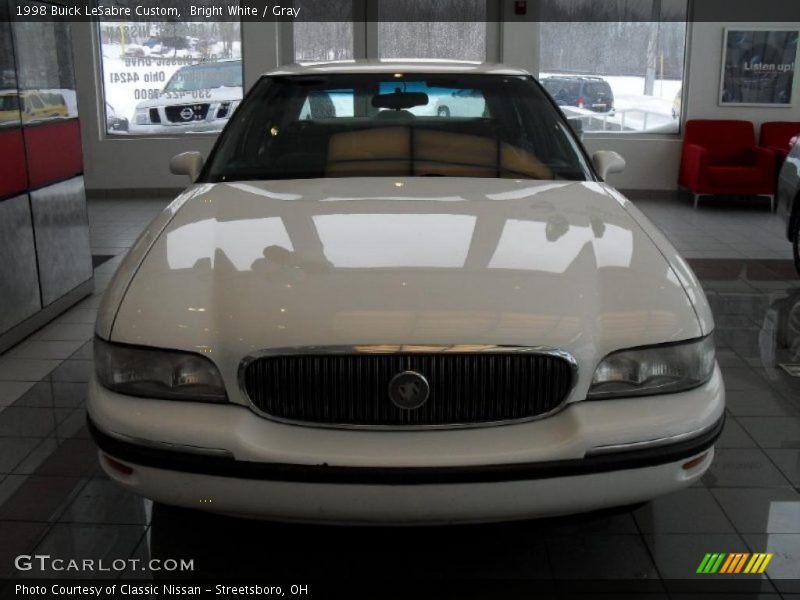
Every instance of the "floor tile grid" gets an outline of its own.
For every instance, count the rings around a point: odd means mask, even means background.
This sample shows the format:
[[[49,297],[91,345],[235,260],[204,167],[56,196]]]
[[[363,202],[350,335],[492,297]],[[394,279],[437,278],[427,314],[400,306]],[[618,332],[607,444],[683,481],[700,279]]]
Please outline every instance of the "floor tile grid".
[[[748,549],[752,552],[759,552],[764,550],[751,547],[746,541],[743,534],[739,532],[732,519],[711,489],[709,495],[716,505],[717,509],[724,517],[726,525],[731,528],[729,532],[711,534],[705,533],[698,534],[685,532],[665,531],[657,533],[646,531],[638,518],[633,518],[638,534],[646,542],[644,546],[659,578],[664,584],[667,591],[672,592],[673,584],[672,580],[677,578],[680,585],[687,588],[678,592],[676,596],[670,593],[670,597],[676,597],[686,598],[682,593],[692,590],[692,594],[704,589],[703,584],[707,583],[697,576],[699,589],[695,590],[687,581],[692,578],[691,571],[682,570],[678,576],[669,567],[669,556],[663,557],[656,552],[656,540],[660,538],[671,538],[677,540],[679,544],[684,541],[701,545],[711,549],[713,536],[724,536],[724,544],[726,549]],[[775,592],[771,585],[767,585],[763,592]],[[704,512],[703,518],[708,519],[710,515]],[[653,503],[661,502],[665,499],[656,499]],[[763,580],[769,580],[769,575],[764,575]],[[731,592],[735,593],[736,588],[732,586]],[[715,588],[713,592],[719,592],[719,588]],[[719,596],[723,599],[727,594]],[[666,498],[673,498],[676,494]],[[639,510],[646,510],[646,506]]]
[[[85,480],[78,485],[60,503],[58,507],[54,512],[51,519],[46,520],[36,519],[31,520],[25,519],[15,519],[4,516],[0,522],[0,529],[8,527],[27,527],[38,531],[35,535],[25,540],[25,546],[16,548],[12,555],[24,554],[36,554],[36,551],[48,538],[57,522],[58,517],[65,511],[73,499],[89,481]],[[0,578],[18,577],[23,574],[15,568],[9,559],[0,563]],[[15,539],[10,537],[4,541],[19,542]],[[7,552],[11,549],[12,544],[9,544]]]
[[[800,395],[792,397],[787,396],[787,391],[774,387],[774,382],[768,379],[763,378],[760,373],[746,362],[747,356],[742,356],[737,348],[728,346],[723,343],[723,347],[730,350],[741,359],[741,364],[737,366],[722,366],[723,378],[726,382],[727,394],[756,394],[759,388],[765,385],[770,392],[791,403],[794,398],[795,408],[786,410],[785,418],[800,421],[800,405],[797,401]],[[726,411],[726,417],[728,421],[736,424],[753,446],[743,446],[757,448],[769,462],[786,480],[786,485],[792,487],[796,490],[800,490],[798,486],[792,484],[787,475],[768,450],[757,440],[751,435],[750,428],[741,422],[741,417],[731,414],[730,404]],[[753,383],[753,387],[749,389],[747,385],[740,385],[731,382],[733,373],[744,373],[758,378],[757,383]],[[768,418],[764,416],[751,415],[744,418]],[[719,319],[717,318],[719,330]]]
[[[791,248],[784,234],[785,226],[781,217],[757,202],[741,202],[722,198],[703,203],[695,210],[689,200],[679,193],[670,198],[638,198],[633,190],[629,195],[637,206],[662,230],[678,251],[688,258],[791,258]]]
[[[53,550],[63,550],[54,539],[63,538],[61,534],[69,532],[72,537],[74,531],[85,531],[99,537],[106,531],[111,531],[114,538],[118,538],[119,525],[67,524],[53,522],[48,525],[35,540],[35,544],[30,554],[61,556],[60,554],[54,554]],[[135,557],[140,545],[144,543],[149,533],[150,526],[141,526],[141,533],[136,532],[137,526],[122,526],[131,530],[132,535],[127,544],[128,552],[116,553],[112,556],[89,556],[88,558],[102,558],[108,561],[119,559],[129,560]],[[95,574],[98,579],[134,579],[142,574],[131,574],[121,570]],[[44,577],[63,579],[83,579],[87,576],[80,572],[76,573],[54,572],[45,573]],[[11,574],[11,578],[16,579],[27,578],[27,573],[15,569]]]
[[[85,342],[93,337],[94,322],[103,292],[127,251],[144,228],[164,207],[168,199],[153,200],[112,201],[94,200],[88,201],[89,211],[90,233],[93,253],[108,250],[114,257],[95,269],[95,290],[93,295],[83,300],[13,348],[0,356],[0,412],[20,396],[38,380],[37,375],[46,370],[50,373],[68,358],[63,355],[68,347]]]
[[[0,501],[0,517],[3,523],[14,523],[35,525],[41,525],[42,529],[36,537],[29,540],[33,552],[47,553],[47,544],[54,534],[57,528],[72,525],[63,521],[63,516],[90,483],[96,480],[86,474],[87,476],[77,478],[73,475],[48,472],[44,475],[40,474],[42,466],[47,463],[47,459],[36,465],[30,475],[7,475],[5,481],[0,482],[4,487],[10,478],[16,478],[14,489],[4,490],[3,497]],[[39,480],[56,481],[59,477],[63,478],[67,484],[67,492],[60,498],[56,498],[56,503],[52,509],[46,513],[37,515],[24,512],[26,503],[22,505],[23,515],[8,514],[6,499],[19,491],[21,487],[32,481]],[[136,537],[135,542],[131,545],[129,554],[131,555],[147,531],[146,524],[141,534]],[[104,527],[90,524],[74,524],[80,528],[100,528]],[[94,473],[95,477],[104,477],[97,464]],[[85,423],[85,413],[81,407],[81,423]],[[96,450],[92,444],[92,455],[96,458]],[[77,351],[70,357],[81,354],[82,349]],[[83,387],[85,392],[86,382],[82,382]],[[48,489],[52,490],[52,485],[48,485]],[[74,435],[68,439],[75,439]]]
[[[785,404],[780,407],[786,414],[781,419],[796,419],[800,414],[797,402],[800,397],[796,390],[778,385],[778,381],[786,383],[787,379],[771,380],[765,377],[765,369],[754,368],[749,354],[744,351],[745,347],[736,343],[729,344],[724,341],[726,336],[722,335],[723,341],[718,345],[726,352],[731,352],[738,361],[723,368],[726,377],[726,387],[739,388],[727,391],[729,395],[738,394],[742,397],[756,394],[756,389],[761,387],[790,404]],[[743,436],[765,457],[768,462],[786,481],[779,482],[786,487],[752,489],[717,487],[711,489],[713,497],[719,507],[734,524],[738,534],[745,542],[750,552],[767,551],[765,538],[754,538],[752,533],[742,532],[730,508],[724,505],[721,499],[727,493],[744,492],[749,499],[748,504],[752,504],[753,492],[766,492],[770,495],[792,499],[794,506],[800,505],[797,501],[798,484],[793,486],[787,473],[760,440],[753,436],[746,419],[757,419],[766,417],[740,417],[731,413],[730,403],[727,410],[729,422],[737,423]],[[781,590],[787,582],[781,578],[775,579],[768,574],[772,582]],[[720,327],[720,315],[715,315],[719,331],[723,331],[731,327]],[[790,280],[787,288],[798,287],[797,280]],[[715,287],[713,282],[704,281],[705,287]],[[762,324],[756,320],[754,324],[759,331]],[[775,299],[780,299],[780,294],[774,294],[770,304]],[[746,377],[735,377],[734,373],[744,373]],[[753,412],[757,414],[764,411],[759,407]],[[729,353],[724,359],[730,362],[732,357]],[[800,538],[794,533],[790,533],[794,540]],[[797,578],[800,573],[794,573],[793,577]],[[754,383],[751,388],[747,380]]]
[[[11,406],[11,411],[24,410],[33,413],[52,413],[53,419],[47,428],[41,431],[41,436],[18,435],[21,432],[17,429],[7,430],[3,427],[0,431],[0,448],[4,442],[19,446],[24,446],[25,451],[8,461],[9,452],[5,452],[3,457],[6,461],[3,477],[31,475],[51,454],[53,448],[58,448],[63,442],[72,438],[72,431],[62,432],[60,427],[74,415],[80,424],[85,423],[85,399],[74,408],[51,406],[21,406],[19,400]],[[8,488],[14,484],[9,480],[4,482],[0,481],[0,506],[8,495]],[[48,477],[59,477],[60,473],[48,473]],[[85,394],[86,381],[78,382],[83,386]],[[2,420],[7,421],[9,413],[6,413]],[[77,350],[72,356],[79,355],[82,350]],[[73,475],[63,475],[69,477]]]

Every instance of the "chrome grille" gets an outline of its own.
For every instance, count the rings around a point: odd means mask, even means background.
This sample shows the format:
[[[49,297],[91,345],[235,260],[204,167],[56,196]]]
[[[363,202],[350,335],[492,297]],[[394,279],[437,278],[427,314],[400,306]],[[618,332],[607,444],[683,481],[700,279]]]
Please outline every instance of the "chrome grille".
[[[171,106],[166,106],[164,110],[167,120],[173,123],[181,123],[205,120],[209,110],[210,104],[206,103],[200,103],[196,104],[191,104]]]
[[[333,426],[413,427],[418,426],[455,426],[532,419],[552,412],[563,404],[572,386],[575,375],[574,362],[562,353],[522,352],[466,353],[443,352],[433,353],[327,354],[269,355],[254,359],[243,366],[242,383],[253,406],[262,413],[281,420]],[[416,371],[426,378],[430,386],[430,394],[426,403],[417,409],[405,410],[394,405],[388,396],[388,386],[394,376],[406,370]]]

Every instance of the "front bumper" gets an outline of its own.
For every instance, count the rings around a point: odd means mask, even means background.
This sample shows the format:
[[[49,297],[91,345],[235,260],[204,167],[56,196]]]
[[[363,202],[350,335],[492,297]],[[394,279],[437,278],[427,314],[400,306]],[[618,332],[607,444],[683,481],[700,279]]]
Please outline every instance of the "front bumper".
[[[446,467],[360,467],[239,461],[230,456],[199,453],[178,449],[157,448],[115,438],[103,432],[89,419],[88,427],[96,443],[102,452],[118,461],[133,465],[189,474],[246,480],[258,480],[322,484],[411,486],[417,485],[489,483],[548,479],[579,476],[659,466],[696,457],[711,448],[723,429],[725,417],[721,417],[712,427],[690,438],[664,445],[596,454],[578,459],[531,463],[520,463]]]
[[[298,468],[294,465],[247,465],[236,468],[236,474],[216,475],[165,468],[174,464],[175,457],[157,467],[129,463],[131,474],[120,474],[102,449],[101,464],[110,477],[133,492],[166,504],[234,515],[288,521],[349,524],[456,524],[514,520],[563,515],[637,503],[687,487],[699,479],[713,461],[713,439],[709,437],[691,451],[697,463],[685,469],[686,459],[647,466],[632,466],[640,463],[628,462],[628,467],[592,473],[566,475],[584,471],[584,465],[557,465],[551,470],[541,465],[504,466],[497,468],[409,470]],[[179,466],[184,470],[190,461],[201,471],[212,470],[195,456]],[[354,481],[361,476],[370,483]]]
[[[691,485],[707,470],[713,456],[712,447],[724,424],[724,393],[718,368],[711,380],[699,388],[671,396],[575,403],[556,415],[534,423],[462,430],[395,432],[329,430],[280,424],[257,416],[243,407],[126,398],[91,383],[89,399],[90,428],[101,450],[101,464],[113,479],[135,492],[164,503],[234,514],[306,521],[425,523],[506,520],[571,513],[642,501]],[[132,469],[129,474],[115,467],[113,460]],[[697,458],[697,463],[687,468],[686,463]]]
[[[135,135],[172,135],[188,133],[220,133],[229,120],[227,119],[215,119],[210,121],[195,121],[187,123],[172,123],[150,124],[142,125],[131,122],[128,127],[128,133]]]

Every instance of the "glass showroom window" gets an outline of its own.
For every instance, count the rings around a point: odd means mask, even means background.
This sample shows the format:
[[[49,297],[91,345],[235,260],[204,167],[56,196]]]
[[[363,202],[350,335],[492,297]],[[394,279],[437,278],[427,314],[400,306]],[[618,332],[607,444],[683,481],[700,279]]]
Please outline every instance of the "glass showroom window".
[[[570,119],[580,119],[584,131],[672,133],[679,132],[686,35],[686,0],[650,0],[632,5],[626,3],[624,14],[612,5],[607,9],[590,0],[546,0],[543,6],[545,21],[540,24],[540,81]]]
[[[480,61],[486,60],[487,34],[487,0],[384,0],[378,4],[378,57],[383,58],[410,58],[452,59]],[[462,21],[451,21],[454,15],[459,15]]]
[[[151,22],[131,23],[101,22],[99,26],[107,135],[169,135],[220,131],[243,97],[240,22]]]
[[[327,0],[323,2],[316,0],[296,0],[295,4],[302,12],[304,20],[293,22],[294,59],[298,62],[312,62],[354,59],[353,24],[353,0]]]
[[[72,55],[68,50],[71,44],[69,23],[60,22],[36,23],[32,22],[17,22],[14,27],[15,53],[17,64],[18,107],[21,112],[22,125],[32,125],[55,120],[72,119],[78,116],[76,95],[73,74]]]

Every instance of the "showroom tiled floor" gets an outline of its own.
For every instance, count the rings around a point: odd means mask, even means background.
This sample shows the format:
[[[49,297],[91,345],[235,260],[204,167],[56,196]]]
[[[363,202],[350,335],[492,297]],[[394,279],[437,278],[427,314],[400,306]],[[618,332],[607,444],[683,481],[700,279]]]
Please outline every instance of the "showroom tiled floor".
[[[100,295],[94,294],[0,358],[0,578],[24,576],[13,569],[13,557],[23,553],[82,558],[195,558],[195,576],[229,576],[239,573],[301,580],[328,577],[361,581],[368,577],[413,579],[418,576],[437,583],[466,578],[526,582],[539,598],[548,590],[560,595],[566,587],[552,578],[592,581],[587,593],[597,592],[597,580],[615,581],[636,582],[643,598],[697,598],[702,591],[730,592],[731,597],[800,598],[800,379],[791,379],[776,365],[800,360],[800,281],[789,260],[790,250],[776,217],[762,208],[702,205],[696,213],[686,200],[637,201],[691,261],[705,287],[717,321],[718,356],[728,391],[728,417],[714,464],[699,485],[639,507],[573,517],[497,525],[419,529],[349,528],[284,525],[188,513],[154,505],[118,489],[100,471],[85,425],[84,393],[91,368],[91,334]],[[164,201],[90,201],[93,255],[115,256],[96,268],[96,290],[100,293],[140,229],[164,206]],[[693,575],[705,552],[775,552],[766,577],[713,578]],[[130,572],[122,576],[145,577],[150,573]]]
[[[769,212],[769,202],[766,197],[728,198],[701,197],[700,204],[697,210],[693,209],[690,194],[682,194],[671,199],[636,199],[635,192],[628,194],[646,215],[661,228],[676,248],[687,258],[731,258],[792,259],[791,248],[784,234],[785,224],[778,214]]]

